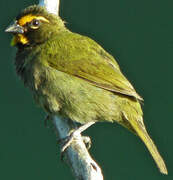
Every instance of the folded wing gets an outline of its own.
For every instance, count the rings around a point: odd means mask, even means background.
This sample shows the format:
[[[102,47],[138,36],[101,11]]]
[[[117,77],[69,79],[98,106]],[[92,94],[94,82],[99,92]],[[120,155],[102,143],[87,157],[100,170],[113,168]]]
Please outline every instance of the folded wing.
[[[49,66],[50,66],[58,70],[69,74],[85,80],[94,85],[95,86],[114,92],[133,97],[139,100],[144,100],[136,92],[134,88],[121,72],[119,67],[117,63],[113,57],[106,52],[103,48],[90,38],[69,32],[62,36],[57,38],[55,42],[59,42],[53,47],[56,47],[55,51],[57,52],[53,57],[48,59]]]

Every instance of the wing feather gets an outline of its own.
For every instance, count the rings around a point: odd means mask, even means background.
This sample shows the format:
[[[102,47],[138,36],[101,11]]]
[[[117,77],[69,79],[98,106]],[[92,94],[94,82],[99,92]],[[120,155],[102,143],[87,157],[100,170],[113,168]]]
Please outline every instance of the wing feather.
[[[83,79],[96,86],[110,91],[119,93],[124,95],[131,96],[139,100],[144,100],[136,92],[133,87],[120,70],[119,66],[113,57],[109,54],[99,45],[96,42],[89,38],[81,35],[69,32],[59,37],[58,36],[58,40],[55,38],[56,48],[53,50],[55,55],[48,59],[49,66],[50,66],[58,70],[75,76]]]

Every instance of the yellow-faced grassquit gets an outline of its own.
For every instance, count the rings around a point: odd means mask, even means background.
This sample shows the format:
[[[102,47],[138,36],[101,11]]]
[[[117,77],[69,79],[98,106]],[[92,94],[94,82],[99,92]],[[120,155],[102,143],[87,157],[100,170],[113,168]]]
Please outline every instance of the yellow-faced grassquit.
[[[73,121],[83,124],[98,122],[117,122],[131,131],[138,135],[145,144],[155,161],[161,173],[167,174],[167,170],[165,164],[156,147],[147,132],[143,120],[143,114],[140,103],[143,99],[137,93],[133,87],[123,74],[114,58],[109,54],[98,44],[93,40],[89,38],[70,31],[65,27],[64,23],[59,16],[48,13],[45,8],[38,6],[30,6],[23,10],[16,18],[14,24],[7,28],[6,31],[13,34],[11,45],[17,47],[17,52],[15,62],[16,71],[24,83],[31,91],[36,102],[50,115],[56,115],[68,118]]]

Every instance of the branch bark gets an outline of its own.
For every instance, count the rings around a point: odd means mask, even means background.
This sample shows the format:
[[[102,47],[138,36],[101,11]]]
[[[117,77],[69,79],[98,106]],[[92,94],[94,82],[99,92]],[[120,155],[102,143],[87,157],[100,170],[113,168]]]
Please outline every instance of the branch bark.
[[[70,167],[76,179],[77,180],[103,180],[103,176],[101,170],[101,169],[97,164],[91,157],[83,141],[83,137],[79,134],[71,144],[65,152],[66,160],[67,163]],[[54,116],[53,115],[52,119],[55,129],[57,135],[62,139],[68,137],[71,131],[75,129],[76,125],[72,122],[66,119],[60,117]],[[45,6],[48,11],[57,15],[59,14],[59,0],[39,0],[39,5]]]
[[[45,6],[47,10],[51,13],[53,13],[59,15],[59,8],[60,0],[39,0],[39,5],[44,6]]]

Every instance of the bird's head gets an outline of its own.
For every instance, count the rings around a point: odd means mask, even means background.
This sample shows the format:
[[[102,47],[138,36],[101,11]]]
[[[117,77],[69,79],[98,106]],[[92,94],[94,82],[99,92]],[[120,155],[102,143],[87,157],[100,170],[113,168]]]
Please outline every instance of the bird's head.
[[[53,35],[65,29],[64,23],[59,16],[57,16],[47,12],[47,11],[44,7],[33,5],[35,6],[30,6],[23,10],[16,18],[16,19],[13,24],[8,27],[5,31],[6,32],[11,33],[13,34],[13,38],[11,42],[12,47],[13,46],[23,46],[36,45],[44,42],[48,39]]]

